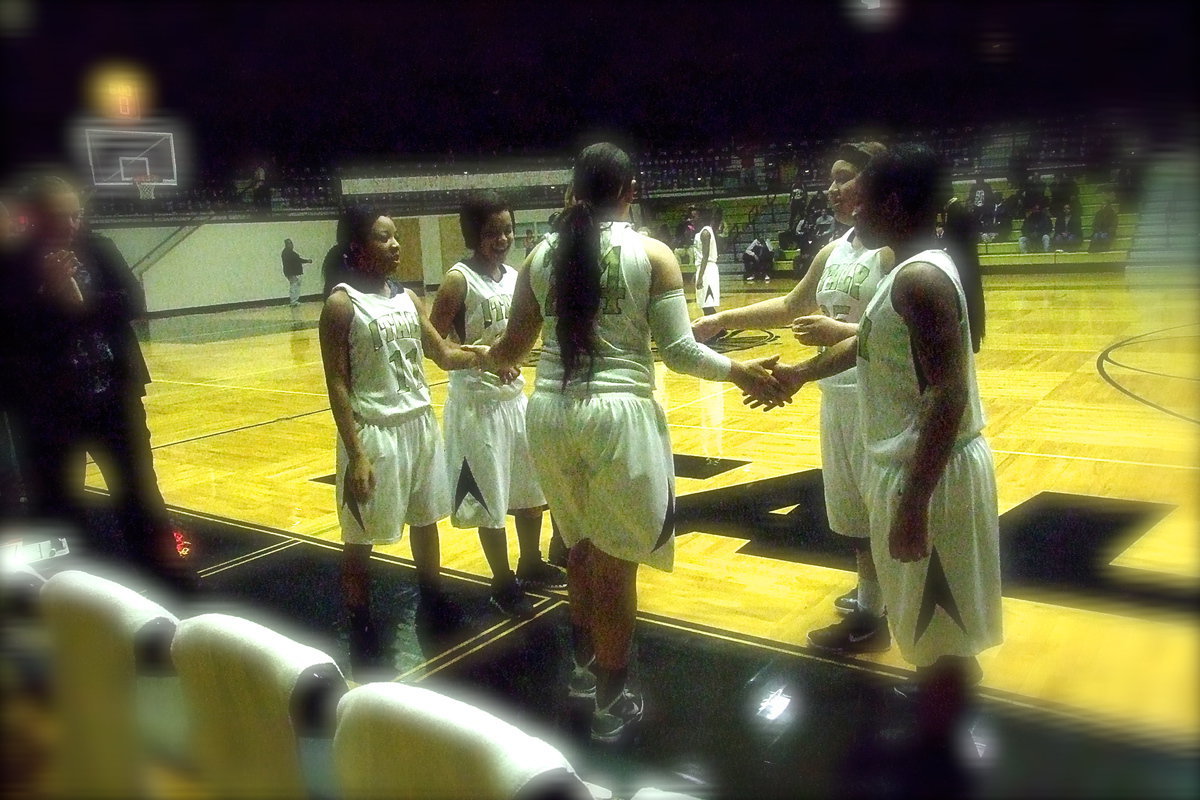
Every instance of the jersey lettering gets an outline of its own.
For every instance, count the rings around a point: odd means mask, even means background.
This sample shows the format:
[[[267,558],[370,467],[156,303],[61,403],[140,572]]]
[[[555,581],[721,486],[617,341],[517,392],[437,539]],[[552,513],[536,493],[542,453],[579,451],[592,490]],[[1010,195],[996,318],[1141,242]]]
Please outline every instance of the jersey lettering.
[[[868,342],[872,324],[869,318],[864,317],[859,324],[857,339],[857,357],[865,361],[870,361],[869,357]]]

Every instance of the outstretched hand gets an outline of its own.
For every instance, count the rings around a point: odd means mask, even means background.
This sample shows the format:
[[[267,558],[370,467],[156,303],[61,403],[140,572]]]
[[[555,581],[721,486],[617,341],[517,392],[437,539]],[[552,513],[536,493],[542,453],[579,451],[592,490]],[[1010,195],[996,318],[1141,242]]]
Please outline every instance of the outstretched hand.
[[[773,377],[783,393],[782,399],[766,399],[754,396],[748,392],[744,392],[743,403],[752,408],[761,408],[765,411],[790,403],[793,396],[807,381],[798,365],[791,366],[777,364],[778,357],[775,357],[768,366]]]
[[[520,376],[519,368],[509,366],[501,367],[497,365],[490,355],[490,347],[486,345],[462,345],[461,349],[475,354],[478,360],[478,368],[496,375],[502,384],[510,384]]]
[[[845,329],[845,324],[825,315],[817,314],[798,317],[793,320],[791,327],[796,339],[802,344],[816,346],[829,347],[847,338],[848,334]]]
[[[715,337],[723,328],[722,324],[718,321],[717,316],[714,314],[700,317],[692,322],[692,333],[697,342],[705,342]]]
[[[769,405],[773,407],[787,403],[790,396],[771,372],[776,368],[779,355],[769,357],[749,360],[744,362],[732,361],[730,380],[741,389],[746,396],[754,399],[756,403]]]

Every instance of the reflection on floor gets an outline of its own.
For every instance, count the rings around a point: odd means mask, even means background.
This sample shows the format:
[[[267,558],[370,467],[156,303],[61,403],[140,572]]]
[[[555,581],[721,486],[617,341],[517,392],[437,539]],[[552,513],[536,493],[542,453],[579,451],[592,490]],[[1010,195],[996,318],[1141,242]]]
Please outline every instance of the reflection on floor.
[[[573,704],[566,696],[569,656],[567,607],[561,594],[540,597],[533,620],[516,624],[489,610],[486,586],[471,576],[446,575],[448,587],[467,614],[465,626],[452,638],[428,637],[418,630],[415,573],[403,560],[386,556],[371,563],[374,610],[388,632],[392,679],[415,682],[476,703],[559,746],[584,778],[620,793],[650,784],[703,797],[769,797],[875,795],[896,796],[913,789],[905,764],[893,755],[909,721],[908,704],[892,690],[900,676],[818,656],[806,650],[642,616],[637,633],[634,680],[646,697],[647,717],[632,737],[614,747],[593,746],[586,737],[590,706]],[[1062,723],[1061,718],[989,693],[981,699],[962,747],[971,754],[974,796],[1194,796],[1200,785],[1191,754],[1166,751]],[[186,608],[174,607],[183,616],[215,608],[255,619],[328,653],[351,674],[339,596],[339,548],[326,542],[183,514],[176,520],[195,545],[194,563],[204,576],[204,596]],[[96,538],[92,553],[108,560],[119,558],[112,518],[101,508],[91,516]],[[79,565],[78,554],[45,562],[54,571]]]

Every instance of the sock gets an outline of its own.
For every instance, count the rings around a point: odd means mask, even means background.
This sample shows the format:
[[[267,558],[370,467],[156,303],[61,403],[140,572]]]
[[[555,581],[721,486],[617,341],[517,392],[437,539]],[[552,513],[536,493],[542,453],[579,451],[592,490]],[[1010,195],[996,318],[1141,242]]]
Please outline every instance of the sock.
[[[873,616],[878,617],[883,615],[885,607],[880,586],[878,581],[868,580],[860,577],[858,588],[858,601],[860,608]]]
[[[628,670],[628,666],[613,670],[597,667],[596,672],[597,676],[596,709],[606,709],[612,705],[621,694],[625,686]]]

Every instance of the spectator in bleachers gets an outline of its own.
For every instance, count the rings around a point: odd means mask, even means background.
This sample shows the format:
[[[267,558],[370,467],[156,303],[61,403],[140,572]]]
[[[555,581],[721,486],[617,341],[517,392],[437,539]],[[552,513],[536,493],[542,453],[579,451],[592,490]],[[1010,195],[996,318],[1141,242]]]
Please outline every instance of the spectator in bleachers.
[[[1070,252],[1079,250],[1082,243],[1082,226],[1080,218],[1071,205],[1068,203],[1063,205],[1060,214],[1056,217],[1053,241],[1055,249]]]
[[[789,203],[789,219],[785,238],[781,235],[781,246],[788,250],[795,247],[805,215],[808,194],[802,186],[802,178],[797,174],[792,186]]]
[[[1034,207],[1028,212],[1023,223],[1021,234],[1018,241],[1020,252],[1024,254],[1031,252],[1031,248],[1038,248],[1032,252],[1048,252],[1050,248],[1052,229],[1051,219],[1043,209],[1041,203],[1035,203]]]
[[[529,256],[538,243],[538,240],[532,228],[527,227],[524,233],[524,237],[523,241],[525,256]]]
[[[999,240],[1004,241],[1011,232],[1011,218],[1008,213],[1008,201],[1001,192],[996,192],[990,205],[984,209],[978,219],[978,226],[981,241],[988,243]],[[1008,230],[1003,230],[1006,226]]]
[[[1052,216],[1057,217],[1062,213],[1063,207],[1067,204],[1073,204],[1078,206],[1079,198],[1079,188],[1075,181],[1065,172],[1060,172],[1056,180],[1050,186],[1050,201],[1049,210]]]
[[[983,177],[979,176],[967,192],[968,209],[975,219],[977,224],[981,226],[985,216],[993,210],[995,193]]]
[[[696,206],[692,204],[689,208],[686,216],[680,224],[676,233],[676,247],[691,247],[698,230],[697,226],[698,220],[698,210]]]
[[[1093,221],[1093,232],[1089,249],[1090,252],[1105,252],[1111,249],[1115,238],[1118,224],[1118,215],[1110,200],[1106,198],[1104,204],[1097,212]]]
[[[1021,208],[1023,213],[1027,214],[1036,206],[1046,210],[1049,204],[1044,181],[1039,177],[1035,176],[1028,179],[1021,191]]]

